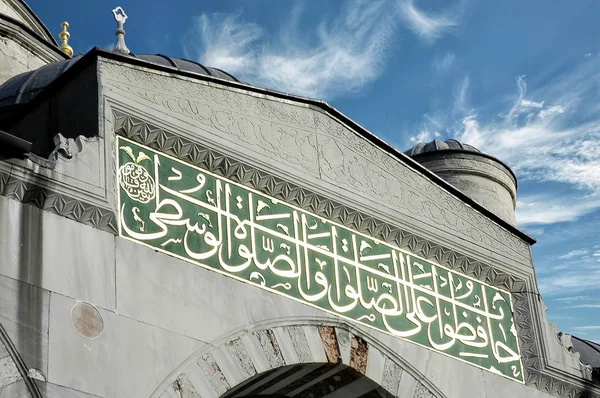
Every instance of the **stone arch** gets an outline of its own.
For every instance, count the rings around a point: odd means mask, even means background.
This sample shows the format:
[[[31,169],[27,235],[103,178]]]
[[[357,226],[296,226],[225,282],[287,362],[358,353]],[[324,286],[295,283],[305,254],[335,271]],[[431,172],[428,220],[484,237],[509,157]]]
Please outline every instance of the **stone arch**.
[[[293,321],[272,322],[236,332],[193,354],[159,385],[151,397],[158,398],[209,398],[230,397],[235,388],[264,373],[278,369],[290,368],[294,365],[306,365],[305,369],[295,369],[307,373],[311,371],[310,366],[316,367],[325,364],[338,364],[343,368],[350,368],[378,384],[381,395],[402,398],[445,398],[442,392],[411,365],[369,335],[343,322],[304,320],[297,319]]]

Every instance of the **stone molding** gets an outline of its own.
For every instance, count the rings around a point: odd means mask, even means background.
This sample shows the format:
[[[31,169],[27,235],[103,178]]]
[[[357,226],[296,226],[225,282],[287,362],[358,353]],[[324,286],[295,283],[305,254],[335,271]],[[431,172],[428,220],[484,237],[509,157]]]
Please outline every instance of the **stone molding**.
[[[46,188],[41,187],[31,180],[24,180],[0,170],[0,194],[26,204],[29,204],[39,208],[90,226],[115,234],[117,233],[116,220],[114,210],[100,207],[68,196]]]
[[[5,4],[12,9],[13,12],[18,15],[25,25],[26,26],[50,44],[54,44],[56,47],[56,41],[52,34],[38,17],[24,1],[12,0],[4,0]]]
[[[55,137],[56,148],[47,160],[31,154],[29,159],[9,159],[0,161],[0,195],[40,208],[113,234],[117,233],[115,213],[111,200],[114,196],[107,191],[105,177],[113,174],[104,159],[104,141],[98,137],[91,138],[79,137],[75,139],[66,139],[60,134]],[[98,168],[98,184],[94,185],[77,176],[77,170],[82,169],[91,159]]]
[[[326,363],[347,365],[380,385],[382,389],[393,396],[405,396],[406,391],[401,391],[401,378],[405,373],[415,380],[414,397],[423,398],[445,398],[444,394],[436,388],[435,383],[427,379],[410,364],[392,353],[388,352],[383,345],[351,329],[348,325],[322,322],[296,320],[280,322],[239,331],[193,354],[159,385],[151,397],[168,397],[173,393],[185,391],[191,395],[203,398],[215,398],[233,393],[236,388],[252,377],[266,371],[294,364]],[[369,366],[369,360],[379,362],[380,366]]]

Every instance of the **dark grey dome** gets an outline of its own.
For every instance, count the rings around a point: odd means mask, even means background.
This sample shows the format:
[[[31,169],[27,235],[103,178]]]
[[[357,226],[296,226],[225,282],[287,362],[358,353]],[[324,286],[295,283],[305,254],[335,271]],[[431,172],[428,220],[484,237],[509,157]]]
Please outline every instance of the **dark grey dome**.
[[[587,340],[581,339],[575,336],[571,336],[571,340],[573,345],[573,350],[580,353],[580,361],[584,364],[592,366],[594,368],[600,368],[600,344],[595,343]]]
[[[13,77],[0,86],[0,106],[11,105],[13,104],[26,103],[34,97],[48,85],[68,69],[80,59],[82,55],[78,55],[70,59],[45,65],[35,70],[22,73]]]
[[[78,61],[83,56],[77,55],[70,59],[45,65],[33,71],[26,72],[13,77],[0,86],[0,106],[10,105],[24,103],[28,102],[63,73]],[[239,82],[237,78],[219,69],[205,66],[193,61],[168,57],[164,55],[140,54],[138,55],[130,54],[130,56],[149,62],[163,66],[170,67],[182,71],[186,71],[219,78],[225,80]]]
[[[239,80],[232,75],[222,70],[204,65],[193,61],[183,59],[173,58],[160,54],[137,54],[139,55],[129,54],[135,57],[150,62],[164,66],[175,68],[182,71],[186,71],[219,78],[225,80],[239,82]]]
[[[434,152],[439,151],[450,150],[470,152],[481,153],[478,149],[473,146],[466,144],[460,142],[454,139],[450,139],[443,141],[436,139],[428,143],[418,143],[412,148],[404,152],[407,156],[414,156],[426,153]]]

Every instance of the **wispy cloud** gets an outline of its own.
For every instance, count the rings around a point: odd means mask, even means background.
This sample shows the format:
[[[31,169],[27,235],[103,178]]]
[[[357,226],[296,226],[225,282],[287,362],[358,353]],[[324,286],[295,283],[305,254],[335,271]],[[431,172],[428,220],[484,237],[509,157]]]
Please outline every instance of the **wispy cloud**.
[[[394,42],[398,25],[403,21],[423,39],[430,42],[458,23],[459,8],[439,15],[429,15],[415,6],[412,0],[395,2],[362,0],[348,0],[333,20],[322,22],[311,29],[305,27],[299,28],[302,10],[296,7],[287,19],[283,21],[277,35],[254,23],[244,20],[241,12],[233,14],[203,14],[193,19],[193,26],[184,39],[184,52],[189,57],[211,66],[221,68],[252,84],[304,96],[330,99],[340,94],[355,91],[376,79],[384,69],[386,59]]]
[[[592,300],[592,297],[588,295],[579,295],[577,296],[570,296],[558,298],[556,298],[552,301],[561,301],[571,303],[571,302]]]
[[[454,89],[454,111],[459,112],[463,114],[468,112],[469,110],[467,101],[468,97],[468,92],[470,87],[471,81],[469,75],[466,75]]]
[[[421,142],[428,142],[432,140],[441,136],[441,134],[440,133],[436,131],[432,132],[426,127],[428,126],[424,126],[422,130],[417,133],[416,135],[412,136],[409,137],[409,141],[414,144]]]
[[[517,220],[520,226],[531,224],[548,224],[573,220],[600,208],[600,110],[597,92],[600,87],[600,60],[594,58],[583,61],[582,65],[535,91],[533,95],[528,95],[526,77],[520,76],[516,79],[517,96],[509,110],[498,120],[482,121],[476,112],[470,112],[461,121],[458,131],[459,139],[501,159],[509,164],[521,179],[540,182],[559,182],[571,187],[570,196],[559,196],[552,193],[519,198],[517,210]]]
[[[600,304],[579,304],[581,305],[577,305],[568,307],[569,308],[600,308]]]
[[[300,31],[297,23],[301,9],[294,10],[288,20],[284,22],[279,34],[268,38],[265,29],[256,24],[244,21],[241,14],[204,14],[194,19],[194,28],[186,39],[188,55],[194,53],[199,60],[208,65],[222,68],[242,79],[249,81],[253,84],[309,97],[330,98],[341,93],[356,90],[378,77],[387,55],[398,20],[386,2],[378,1],[355,0],[347,3],[333,21],[320,23],[312,32]]]
[[[552,197],[547,194],[538,194],[528,196],[518,197],[516,212],[516,217],[520,226],[533,225],[554,224],[554,223],[571,221],[594,211],[600,204],[600,198],[595,195],[581,195],[578,197],[560,196]]]
[[[597,297],[593,297],[589,295],[578,295],[580,296],[575,296],[556,298],[552,300],[558,302],[564,302],[570,306],[564,307],[568,309],[585,308],[600,308],[600,302]],[[574,303],[575,305],[569,305]]]
[[[599,308],[600,302],[600,296],[597,288],[600,284],[600,258],[594,256],[594,251],[591,247],[596,242],[589,242],[590,248],[582,247],[569,251],[563,254],[548,258],[542,262],[536,264],[538,286],[542,294],[551,298],[553,302],[566,304],[566,308]]]
[[[587,249],[579,249],[577,250],[573,250],[564,255],[560,256],[559,259],[570,259],[576,257],[578,257],[589,254]],[[581,297],[583,296],[579,296],[577,297]]]
[[[538,285],[539,289],[544,295],[553,296],[568,293],[582,293],[588,291],[594,291],[600,283],[600,270],[596,268],[583,270],[573,269],[579,265],[573,263],[571,269],[568,268],[561,271],[557,274],[548,275],[548,277],[538,278]]]
[[[591,325],[587,326],[573,327],[572,330],[579,331],[585,331],[596,330],[600,330],[600,325]]]
[[[416,6],[414,0],[399,0],[398,5],[400,10],[400,14],[402,18],[413,32],[423,39],[432,42],[439,38],[442,34],[456,27],[464,10],[464,3],[460,3],[456,8],[437,14],[428,14]]]
[[[263,36],[262,28],[258,25],[241,20],[241,13],[235,14],[216,14],[208,15],[204,14],[195,18],[194,31],[194,40],[200,39],[203,52],[200,57],[212,66],[216,66],[235,73],[254,67],[253,61],[259,50],[255,43]]]
[[[433,62],[433,65],[438,74],[442,74],[442,75],[447,73],[453,69],[456,63],[456,56],[453,52],[448,52],[442,57],[436,57]]]

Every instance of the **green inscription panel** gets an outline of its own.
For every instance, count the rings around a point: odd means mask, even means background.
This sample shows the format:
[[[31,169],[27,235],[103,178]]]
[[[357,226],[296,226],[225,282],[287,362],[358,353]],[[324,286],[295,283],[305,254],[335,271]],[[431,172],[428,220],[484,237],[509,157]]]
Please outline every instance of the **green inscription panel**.
[[[121,236],[149,246],[157,250],[299,301],[518,381],[523,383],[523,372],[514,322],[510,293],[490,286],[338,224],[123,138],[117,137],[118,168],[119,232]]]

